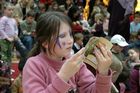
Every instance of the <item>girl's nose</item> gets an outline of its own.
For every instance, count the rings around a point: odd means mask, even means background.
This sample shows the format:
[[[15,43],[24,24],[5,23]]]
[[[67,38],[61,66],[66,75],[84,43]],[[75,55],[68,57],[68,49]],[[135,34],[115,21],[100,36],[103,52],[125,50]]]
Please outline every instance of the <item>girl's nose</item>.
[[[73,43],[73,37],[69,36],[69,38],[67,38],[67,42],[70,44]]]

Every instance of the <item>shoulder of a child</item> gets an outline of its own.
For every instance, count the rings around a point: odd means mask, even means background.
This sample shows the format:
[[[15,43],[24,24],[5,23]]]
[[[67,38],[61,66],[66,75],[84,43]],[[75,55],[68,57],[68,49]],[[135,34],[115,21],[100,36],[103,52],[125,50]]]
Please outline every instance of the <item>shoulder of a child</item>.
[[[0,21],[3,22],[7,22],[8,21],[8,17],[4,16],[2,17],[1,17]]]
[[[37,67],[39,69],[44,68],[44,69],[48,68],[48,65],[45,59],[42,58],[44,57],[41,57],[38,55],[33,57],[28,58],[26,64],[30,65],[31,67],[35,67],[36,68]]]

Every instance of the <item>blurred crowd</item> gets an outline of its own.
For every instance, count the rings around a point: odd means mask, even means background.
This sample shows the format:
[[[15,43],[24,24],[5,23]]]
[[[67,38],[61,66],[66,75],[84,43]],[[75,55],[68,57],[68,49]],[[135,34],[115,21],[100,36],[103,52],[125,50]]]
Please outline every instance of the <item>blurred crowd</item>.
[[[70,18],[72,22],[72,29],[74,40],[73,48],[72,53],[77,53],[81,48],[85,46],[90,38],[94,36],[99,37],[103,37],[109,40],[113,45],[111,51],[113,55],[112,59],[114,63],[111,66],[112,70],[114,71],[112,81],[120,93],[140,93],[140,10],[134,10],[138,5],[138,0],[0,0],[0,62],[1,60],[0,67],[0,93],[23,93],[22,86],[22,71],[28,57],[29,52],[31,51],[33,47],[36,43],[36,27],[38,19],[41,15],[49,11],[55,11],[62,12]],[[18,53],[17,55],[20,60],[18,64],[18,68],[20,72],[19,76],[15,79],[11,81],[11,71],[9,70],[12,63],[13,52],[15,48]],[[95,72],[87,63],[87,67],[94,73]],[[111,93],[118,93],[112,89]]]

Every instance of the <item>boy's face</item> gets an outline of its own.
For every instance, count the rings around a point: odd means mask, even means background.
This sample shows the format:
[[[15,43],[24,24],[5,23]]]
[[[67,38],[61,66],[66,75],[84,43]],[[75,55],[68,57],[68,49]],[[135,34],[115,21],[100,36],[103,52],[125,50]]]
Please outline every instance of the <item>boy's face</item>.
[[[80,39],[76,41],[82,48],[83,44],[83,38]]]
[[[140,17],[135,17],[134,21],[137,23],[140,23]]]
[[[34,19],[34,17],[29,16],[28,18],[27,16],[27,21],[30,25],[33,21]]]
[[[9,17],[11,17],[13,13],[13,8],[11,7],[7,7],[5,10],[5,15]]]

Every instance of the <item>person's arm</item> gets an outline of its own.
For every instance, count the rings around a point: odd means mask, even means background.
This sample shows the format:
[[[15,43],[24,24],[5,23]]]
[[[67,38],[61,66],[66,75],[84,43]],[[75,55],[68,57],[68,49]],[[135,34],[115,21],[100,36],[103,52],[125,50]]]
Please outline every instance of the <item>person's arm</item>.
[[[0,35],[5,39],[9,38],[8,37],[6,33],[5,34],[6,24],[6,19],[4,17],[0,19]]]
[[[139,70],[133,69],[132,70],[130,75],[130,79],[131,89],[131,93],[137,93],[138,89],[138,84],[139,86],[138,82],[139,84],[139,74],[138,76]]]
[[[80,70],[77,74],[77,78],[76,79],[78,83],[76,84],[78,84],[78,88],[79,92],[77,93],[109,93],[111,89],[112,84],[111,86],[112,75],[112,71],[110,70],[109,69],[108,75],[102,75],[97,72],[96,77],[89,71],[85,65],[82,65],[81,69]]]
[[[26,25],[24,24],[26,24],[25,21],[22,21],[20,24],[20,28],[23,34],[24,35],[28,34]]]
[[[85,67],[87,66],[82,66],[79,72],[79,76],[78,77],[79,79],[78,84],[79,82],[78,86],[80,86],[80,90],[79,88],[80,93],[109,93],[111,89],[112,84],[111,80],[112,82],[112,71],[110,71],[110,66],[112,63],[112,55],[111,51],[110,51],[103,46],[104,45],[99,44],[98,49],[96,48],[98,47],[94,47],[94,51],[93,52],[96,58],[97,66],[96,70],[97,70],[96,78],[92,75],[90,71]]]
[[[133,31],[133,22],[131,22],[130,25],[130,35]]]
[[[36,61],[30,60],[30,59],[28,60],[27,61],[23,70],[23,77],[22,81],[23,89],[23,93],[65,93],[69,90],[70,86],[70,85],[59,77],[56,72],[53,75],[53,78],[50,78],[50,75],[52,75],[51,73],[53,73],[52,70],[48,69],[44,69],[47,70],[47,74],[42,67],[42,64],[38,64],[41,63],[42,59],[40,62],[40,59],[36,59]],[[45,68],[48,68],[48,66],[45,66]]]
[[[126,0],[126,3],[128,3],[126,8],[124,16],[131,14],[132,14],[132,12],[134,8],[134,4],[135,0]]]

